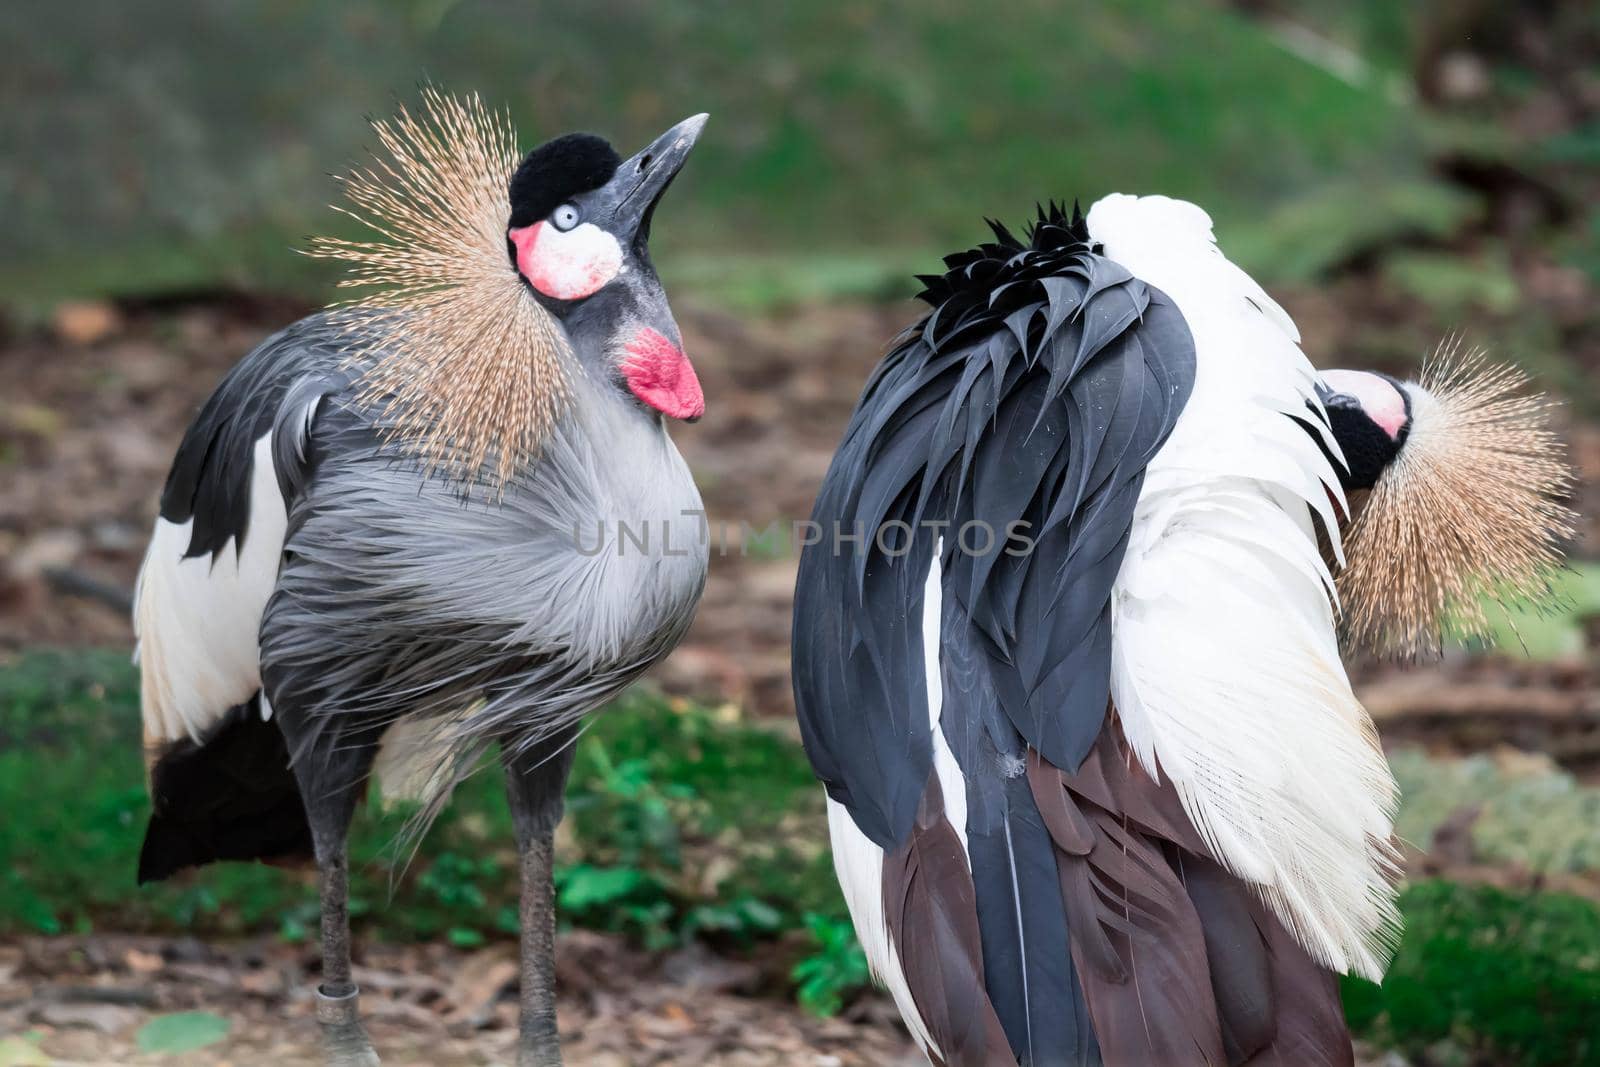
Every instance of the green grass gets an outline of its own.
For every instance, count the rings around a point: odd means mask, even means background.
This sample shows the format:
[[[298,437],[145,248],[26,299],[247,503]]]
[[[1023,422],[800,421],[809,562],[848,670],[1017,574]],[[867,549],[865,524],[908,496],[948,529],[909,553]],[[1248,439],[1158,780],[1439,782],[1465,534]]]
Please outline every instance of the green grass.
[[[715,711],[636,691],[596,718],[578,750],[559,847],[557,878],[564,921],[626,932],[647,945],[661,946],[694,937],[733,944],[799,927],[807,914],[844,915],[820,833],[822,796],[797,745]],[[0,935],[114,929],[228,935],[270,931],[299,940],[315,929],[317,909],[312,875],[247,864],[221,864],[144,889],[133,886],[137,854],[148,809],[140,761],[136,674],[118,653],[36,653],[0,672],[0,811],[7,812],[7,832],[0,840]],[[446,938],[464,946],[515,931],[517,867],[500,774],[488,770],[468,780],[408,866],[397,867],[394,845],[407,813],[365,805],[352,831],[352,912],[363,935],[401,940]]]
[[[1510,894],[1493,888],[1434,881],[1411,885],[1400,896],[1407,927],[1401,948],[1381,987],[1355,980],[1344,981],[1345,1012],[1355,1031],[1388,1047],[1438,1063],[1473,1062],[1513,1063],[1534,1067],[1594,1067],[1600,1060],[1600,911],[1592,902],[1558,894]]]
[[[983,237],[982,216],[1020,220],[1039,199],[1157,191],[1193,199],[1210,209],[1248,267],[1286,276],[1312,273],[1374,232],[1413,225],[1426,232],[1461,212],[1426,170],[1427,119],[1378,84],[1352,85],[1287,50],[1270,28],[1214,5],[1165,0],[1065,7],[1042,0],[978,8],[948,0],[758,4],[425,2],[286,6],[250,0],[223,18],[188,4],[139,12],[104,4],[91,18],[63,7],[0,13],[0,28],[19,43],[11,75],[29,102],[0,116],[0,137],[22,147],[0,166],[14,222],[0,234],[0,286],[9,301],[223,284],[321,289],[323,268],[286,250],[339,221],[325,206],[338,192],[328,177],[363,157],[364,113],[385,113],[423,77],[510,106],[527,144],[573,127],[602,131],[627,153],[688,113],[710,111],[713,120],[655,227],[656,256],[669,280],[679,268],[707,293],[760,302],[883,287],[884,264],[932,266],[924,250],[951,250]]]

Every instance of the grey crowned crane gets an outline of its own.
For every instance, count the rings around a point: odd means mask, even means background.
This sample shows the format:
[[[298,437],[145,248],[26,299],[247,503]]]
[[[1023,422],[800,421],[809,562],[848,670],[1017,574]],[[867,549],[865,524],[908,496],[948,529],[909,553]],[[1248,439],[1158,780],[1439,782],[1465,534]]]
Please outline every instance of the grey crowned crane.
[[[1350,633],[1412,652],[1433,642],[1441,616],[1491,586],[1536,592],[1566,521],[1560,451],[1514,374],[1447,357],[1418,386],[1356,371],[1317,375],[1286,312],[1217,249],[1206,213],[1176,199],[1114,195],[1071,215],[1051,206],[1020,240],[996,223],[993,242],[946,259],[947,273],[923,278],[929,314],[901,335],[869,379],[814,506],[821,539],[801,556],[794,614],[793,681],[805,749],[826,789],[835,866],[863,948],[918,1043],[936,1064],[1350,1064],[1335,973],[1381,977],[1397,932],[1392,824],[1397,788],[1340,660],[1338,601]],[[1350,499],[1366,500],[1352,526]]]
[[[496,745],[506,772],[522,876],[521,1064],[559,1064],[553,980],[552,840],[580,721],[667,653],[687,630],[703,587],[707,558],[695,517],[701,498],[663,420],[698,418],[705,403],[646,246],[654,209],[697,139],[706,116],[686,119],[627,161],[592,134],[560,136],[520,158],[508,117],[430,90],[421,111],[374,124],[389,157],[349,178],[350,212],[383,235],[373,242],[319,240],[311,251],[355,264],[349,283],[372,286],[364,298],[303,320],[264,341],[225,377],[185,435],[167,481],[135,602],[153,808],[139,865],[141,883],[215,860],[314,858],[320,870],[323,962],[317,1012],[332,1061],[377,1062],[356,1011],[347,908],[346,830],[372,773],[436,811],[458,779]],[[614,521],[662,523],[670,536],[624,547],[602,539]]]

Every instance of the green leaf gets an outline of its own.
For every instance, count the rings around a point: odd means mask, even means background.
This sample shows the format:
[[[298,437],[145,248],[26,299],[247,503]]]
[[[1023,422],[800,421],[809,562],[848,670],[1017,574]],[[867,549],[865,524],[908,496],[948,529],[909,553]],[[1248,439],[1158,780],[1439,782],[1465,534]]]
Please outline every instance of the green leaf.
[[[160,1053],[175,1054],[196,1050],[223,1040],[229,1034],[230,1022],[222,1017],[208,1012],[184,1012],[156,1017],[141,1027],[136,1036],[136,1046],[141,1053]]]
[[[803,1008],[817,1016],[833,1016],[843,1009],[846,998],[869,985],[870,974],[865,957],[856,940],[852,926],[848,920],[812,913],[803,917],[817,951],[797,961],[791,971],[790,979],[796,983],[796,998]]]
[[[35,1042],[23,1036],[0,1037],[0,1065],[7,1067],[44,1067],[52,1062],[52,1058],[41,1050]]]
[[[447,937],[451,945],[458,948],[474,948],[483,945],[486,940],[482,933],[474,929],[466,927],[453,927],[447,933]]]
[[[606,868],[578,865],[567,870],[559,895],[560,907],[581,910],[595,905],[609,903],[626,897],[647,884],[651,880],[643,872],[629,867]]]

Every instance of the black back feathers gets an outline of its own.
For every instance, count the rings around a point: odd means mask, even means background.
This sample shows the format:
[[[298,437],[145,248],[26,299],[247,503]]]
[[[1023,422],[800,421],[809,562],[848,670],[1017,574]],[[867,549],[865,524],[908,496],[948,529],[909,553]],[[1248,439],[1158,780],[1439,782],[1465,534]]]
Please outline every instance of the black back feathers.
[[[513,175],[508,190],[512,210],[509,225],[513,227],[528,226],[548,216],[557,206],[574,197],[602,186],[612,178],[620,165],[621,158],[607,141],[593,134],[571,133],[553,139],[530,152]]]
[[[1026,243],[994,223],[995,241],[949,257],[945,274],[923,278],[932,312],[902,335],[869,380],[820,492],[813,515],[824,534],[801,558],[795,608],[794,685],[803,739],[818,776],[869,838],[890,849],[910,832],[932,761],[921,629],[923,589],[936,540],[943,536],[944,641],[961,639],[962,689],[985,697],[964,711],[946,706],[944,727],[981,732],[984,743],[952,744],[954,751],[996,751],[1014,761],[1029,744],[1060,768],[1075,769],[1100,731],[1109,694],[1109,601],[1147,462],[1169,435],[1194,381],[1194,348],[1187,324],[1167,297],[1095,251],[1081,215],[1050,205],[1026,232]],[[873,534],[901,522],[915,530],[903,547]],[[1006,536],[1022,522],[1026,542]]]
[[[822,536],[800,558],[793,634],[793,681],[805,750],[831,796],[889,857],[900,857],[933,788],[928,676],[939,686],[939,726],[965,782],[965,831],[986,991],[1013,1053],[1024,1063],[1099,1061],[1074,958],[1049,834],[1021,770],[1032,757],[1074,772],[1104,730],[1110,690],[1112,586],[1122,562],[1146,465],[1170,433],[1193,387],[1196,359],[1190,329],[1168,298],[1098,252],[1077,209],[1070,216],[1052,203],[1020,239],[993,222],[994,241],[946,258],[946,273],[922,278],[931,313],[901,336],[869,380],[820,492],[812,517]],[[924,594],[938,545],[938,665],[924,664]],[[969,868],[963,863],[946,873],[961,882]],[[885,888],[890,914],[902,902]]]

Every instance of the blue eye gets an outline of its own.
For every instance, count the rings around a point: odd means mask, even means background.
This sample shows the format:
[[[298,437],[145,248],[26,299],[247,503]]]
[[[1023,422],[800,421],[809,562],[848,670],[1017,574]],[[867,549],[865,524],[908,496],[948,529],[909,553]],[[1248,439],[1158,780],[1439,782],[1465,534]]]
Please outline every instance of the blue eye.
[[[580,215],[577,205],[572,203],[564,203],[556,208],[550,215],[550,221],[557,229],[564,232],[572,230],[579,223]]]

